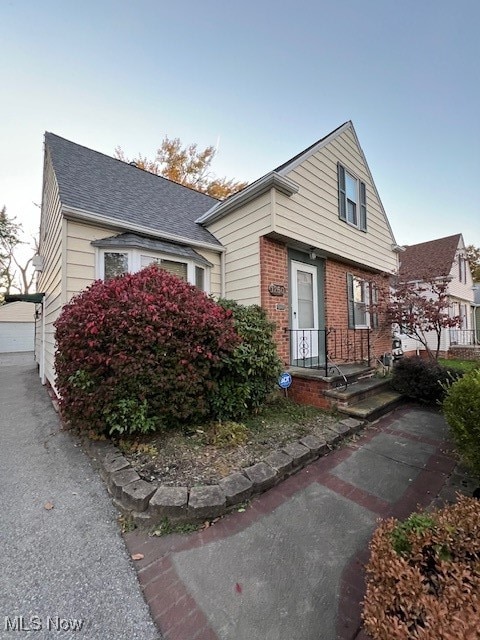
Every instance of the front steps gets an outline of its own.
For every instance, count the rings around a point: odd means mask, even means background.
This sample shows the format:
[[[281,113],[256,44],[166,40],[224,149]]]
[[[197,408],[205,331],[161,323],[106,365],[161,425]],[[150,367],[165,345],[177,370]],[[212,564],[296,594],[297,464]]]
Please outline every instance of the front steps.
[[[372,421],[390,411],[402,401],[401,395],[393,391],[389,387],[388,379],[375,377],[375,369],[359,365],[340,365],[340,369],[347,379],[348,383],[346,390],[343,377],[339,375],[325,376],[323,371],[293,367],[290,370],[293,380],[289,395],[294,400],[300,403],[309,404],[326,409],[335,407],[342,413],[358,419]]]
[[[349,405],[337,407],[339,412],[346,414],[349,416],[368,421],[372,421],[389,412],[401,403],[402,399],[402,395],[390,389],[379,392],[364,399]]]

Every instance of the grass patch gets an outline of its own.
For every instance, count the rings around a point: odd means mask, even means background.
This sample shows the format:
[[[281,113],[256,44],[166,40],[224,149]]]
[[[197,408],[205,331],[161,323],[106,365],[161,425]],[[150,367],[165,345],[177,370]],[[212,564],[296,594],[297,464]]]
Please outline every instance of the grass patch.
[[[262,407],[255,415],[251,415],[243,421],[249,430],[253,432],[263,431],[267,428],[275,428],[281,426],[306,424],[327,413],[326,411],[311,406],[298,404],[286,398],[277,398]]]
[[[164,518],[160,523],[154,527],[150,534],[150,535],[155,536],[162,536],[171,534],[176,533],[187,534],[196,531],[200,528],[201,524],[191,524],[187,523],[181,524],[174,524],[170,522],[168,518]]]
[[[118,516],[117,520],[121,529],[122,533],[128,533],[134,531],[137,527],[132,517],[123,514]]]
[[[440,365],[449,368],[466,372],[469,372],[480,368],[480,361],[465,360],[457,359],[439,359],[438,361]]]

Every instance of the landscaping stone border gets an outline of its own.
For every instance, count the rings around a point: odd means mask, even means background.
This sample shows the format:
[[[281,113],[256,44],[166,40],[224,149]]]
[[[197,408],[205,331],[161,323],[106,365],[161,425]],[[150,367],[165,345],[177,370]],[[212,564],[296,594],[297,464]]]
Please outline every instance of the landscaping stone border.
[[[124,515],[132,517],[137,526],[151,527],[160,524],[166,517],[173,524],[198,523],[221,516],[234,509],[253,496],[264,492],[325,454],[342,440],[360,431],[366,422],[353,418],[347,418],[328,429],[329,433],[324,439],[308,435],[288,444],[266,456],[262,461],[233,473],[213,485],[194,486],[190,490],[186,487],[168,486],[143,480],[113,443],[84,439],[84,448],[99,469],[115,505]]]

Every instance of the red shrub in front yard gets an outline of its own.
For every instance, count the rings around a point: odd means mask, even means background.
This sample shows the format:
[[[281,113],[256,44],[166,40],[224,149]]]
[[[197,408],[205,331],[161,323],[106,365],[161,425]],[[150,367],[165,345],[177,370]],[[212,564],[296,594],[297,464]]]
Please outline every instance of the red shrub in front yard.
[[[230,311],[225,310],[195,287],[153,265],[137,273],[124,275],[105,282],[97,281],[70,301],[56,322],[57,351],[55,361],[61,408],[64,416],[72,425],[101,432],[143,432],[160,427],[174,426],[180,422],[200,420],[209,410],[208,397],[212,392],[214,373],[221,364],[222,359],[232,353],[239,342]]]
[[[457,503],[426,513],[414,513],[402,523],[391,519],[382,522],[374,534],[370,545],[371,557],[367,569],[367,587],[363,615],[365,628],[373,640],[467,640],[479,638],[480,620],[480,504],[478,500],[461,496]]]

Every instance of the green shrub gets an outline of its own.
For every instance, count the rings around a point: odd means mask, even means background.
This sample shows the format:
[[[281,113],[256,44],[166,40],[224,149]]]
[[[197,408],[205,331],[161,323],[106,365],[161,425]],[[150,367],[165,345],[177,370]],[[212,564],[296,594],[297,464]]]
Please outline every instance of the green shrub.
[[[374,533],[370,546],[371,555],[367,568],[367,586],[363,614],[364,626],[373,640],[446,640],[478,638],[480,602],[480,512],[478,500],[462,496],[456,504],[432,511],[428,514],[421,513],[413,514],[402,524],[393,518],[383,521]]]
[[[396,362],[393,371],[392,381],[391,384],[394,389],[408,398],[429,405],[434,405],[443,400],[446,392],[443,385],[457,379],[463,375],[462,371],[441,366],[436,362],[430,359],[426,360],[417,356],[412,357],[405,357]]]
[[[412,545],[409,539],[411,533],[413,533],[417,535],[422,534],[433,527],[435,522],[431,516],[421,513],[415,513],[410,515],[405,521],[398,524],[391,533],[392,546],[396,553],[400,555],[408,555],[411,551]]]
[[[448,390],[443,405],[444,414],[453,434],[454,439],[461,455],[467,464],[476,474],[480,475],[480,369],[469,373],[452,384]]]
[[[278,356],[274,339],[275,325],[269,321],[265,311],[257,305],[245,306],[229,300],[220,300],[219,304],[226,310],[233,314],[234,326],[242,342],[229,354],[223,358],[223,368],[217,372],[215,390],[211,397],[211,413],[218,420],[237,420],[260,407],[275,387],[281,370],[281,362]]]
[[[98,281],[70,300],[55,323],[57,346],[55,362],[62,414],[73,426],[98,433],[123,434],[142,433],[183,423],[199,421],[209,416],[211,395],[215,393],[217,370],[224,367],[224,359],[229,357],[240,342],[233,325],[232,313],[220,306],[198,289],[153,265],[137,273],[123,275],[105,282]]]

